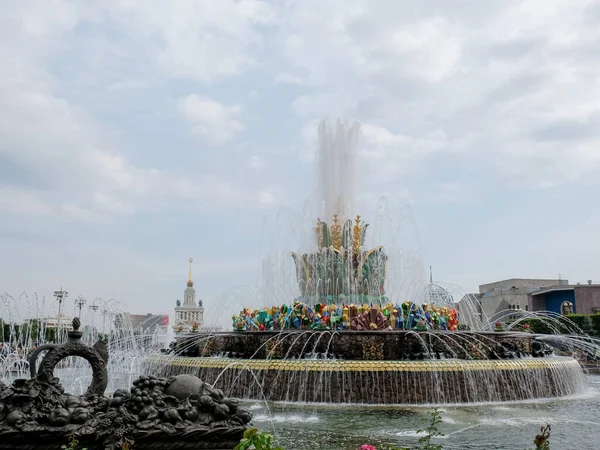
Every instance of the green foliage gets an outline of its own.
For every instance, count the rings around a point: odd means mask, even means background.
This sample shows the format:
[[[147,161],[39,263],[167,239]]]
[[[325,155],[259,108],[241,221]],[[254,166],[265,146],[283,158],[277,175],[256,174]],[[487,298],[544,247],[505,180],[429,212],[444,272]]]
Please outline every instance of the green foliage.
[[[600,335],[600,314],[596,314],[590,315],[591,329],[592,333],[596,335]]]
[[[582,330],[584,331],[589,330],[588,321],[588,316],[583,314],[570,314],[566,316],[570,320],[578,327]]]
[[[535,436],[534,444],[536,445],[535,450],[550,450],[550,444],[549,442],[551,427],[548,423],[545,427],[541,427],[541,433]]]
[[[438,425],[442,422],[441,413],[438,408],[435,408],[430,414],[429,420],[425,418],[421,421],[428,421],[428,425],[425,429],[418,430],[418,434],[423,432],[427,433],[419,439],[419,444],[421,444],[423,450],[442,450],[444,446],[440,445],[432,444],[431,439],[438,436],[443,436],[443,433],[439,430]]]
[[[45,342],[56,342],[57,336],[57,329],[55,328],[47,328],[45,331]]]
[[[130,450],[132,449],[133,441],[128,439],[125,437],[123,437],[118,444],[121,450]],[[88,449],[83,449],[86,450]]]
[[[523,324],[528,323],[532,333],[539,334],[554,334],[553,330],[548,326],[547,322],[542,319],[536,318],[530,318],[522,321]]]
[[[40,332],[41,322],[39,319],[34,319],[27,323],[21,325],[17,324],[10,324],[3,321],[0,317],[0,342],[20,341],[24,344],[26,339],[32,342],[41,340],[43,338],[43,342],[55,342],[57,335],[56,328],[46,328],[43,337]]]
[[[8,342],[11,341],[11,333],[12,335],[12,339],[14,340],[18,340],[20,335],[20,329],[21,329],[20,325],[12,325],[8,323],[2,321],[3,325],[2,336],[4,342]]]
[[[262,450],[283,450],[283,448],[278,446],[274,446],[274,438],[272,434],[265,432],[259,432],[256,428],[245,430],[243,439],[236,446],[233,450],[245,450],[249,449]]]
[[[87,450],[86,448],[78,449],[79,441],[74,437],[76,436],[72,436],[71,439],[68,444],[60,446],[61,450]]]
[[[578,333],[579,331],[572,325],[574,324],[585,333],[600,335],[600,314],[593,314],[589,315],[583,314],[570,314],[562,319],[562,316],[558,318],[560,325],[553,324],[551,327],[547,321],[541,318],[531,318],[523,320],[521,323],[525,323],[529,324],[531,332],[539,334],[570,333]]]

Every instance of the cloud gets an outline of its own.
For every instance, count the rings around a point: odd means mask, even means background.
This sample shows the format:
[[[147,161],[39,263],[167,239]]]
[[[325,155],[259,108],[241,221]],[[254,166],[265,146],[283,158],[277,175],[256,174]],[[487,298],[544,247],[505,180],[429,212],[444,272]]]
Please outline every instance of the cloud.
[[[450,75],[461,59],[460,27],[446,19],[437,15],[416,17],[412,14],[407,15],[414,21],[408,21],[405,12],[398,14],[397,5],[404,2],[372,2],[372,5],[364,1],[344,2],[335,1],[326,3],[310,1],[295,4],[293,9],[284,9],[281,13],[285,27],[280,33],[281,50],[287,64],[275,80],[284,83],[301,84],[307,86],[342,83],[362,83],[369,88],[372,81],[392,77],[396,79],[413,78],[435,83]],[[322,20],[327,16],[332,20]]]
[[[384,147],[403,145],[407,143],[410,139],[407,137],[400,134],[396,135],[384,128],[368,124],[364,124],[361,128],[362,133],[368,144],[373,144],[377,146],[386,146]]]
[[[448,22],[444,18],[435,17],[423,20],[392,33],[388,46],[392,54],[392,58],[399,60],[408,60],[412,63],[406,66],[407,74],[436,83],[447,77],[458,64],[461,56],[461,44],[456,31],[452,30]]]
[[[259,155],[252,155],[249,159],[248,163],[248,167],[252,169],[260,169],[264,167],[265,163],[264,158]]]
[[[210,83],[225,77],[235,76],[259,63],[255,51],[261,47],[263,39],[258,27],[269,24],[273,18],[272,7],[266,2],[258,0],[224,0],[216,2],[208,0],[182,0],[172,4],[167,4],[158,0],[149,1],[129,1],[115,2],[104,5],[107,21],[118,25],[120,29],[129,39],[131,44],[149,57],[151,61],[168,77],[195,79],[203,83]],[[152,45],[153,51],[148,53],[148,45]]]
[[[263,214],[272,215],[282,204],[293,209],[313,194],[317,123],[324,118],[358,119],[363,125],[359,159],[359,201],[367,208],[385,194],[391,202],[409,203],[424,216],[424,235],[445,237],[434,245],[456,273],[467,273],[479,252],[463,226],[451,227],[459,215],[471,224],[489,216],[489,227],[478,226],[481,242],[494,242],[506,249],[505,230],[494,227],[500,213],[521,205],[523,214],[597,194],[600,165],[598,124],[600,115],[600,13],[593,0],[508,0],[504,2],[466,2],[450,0],[426,0],[419,5],[407,0],[312,0],[273,2],[254,0],[211,0],[82,2],[34,1],[6,3],[0,12],[0,197],[4,231],[10,237],[17,230],[47,237],[63,233],[103,244],[89,250],[96,273],[109,269],[102,283],[86,278],[97,290],[114,280],[120,291],[161,304],[171,285],[157,296],[150,283],[132,283],[126,269],[157,272],[168,269],[159,264],[137,265],[141,260],[161,261],[164,252],[173,252],[168,258],[187,260],[190,247],[205,245],[199,236],[211,235],[224,243],[205,254],[206,260],[233,261],[250,256],[253,237],[240,238],[237,229],[221,230],[244,210],[244,229],[259,229]],[[74,261],[86,254],[74,244],[53,248],[51,239],[38,267],[57,267],[55,254],[70,251]],[[214,294],[247,275],[247,267],[205,286]],[[10,250],[16,260],[36,249],[14,242]],[[115,255],[128,255],[116,271],[110,263]],[[55,283],[63,274],[43,277],[44,283]],[[59,267],[64,274],[79,275],[75,268]],[[134,280],[148,280],[147,273],[136,272]],[[576,261],[575,257],[561,255],[561,260]],[[564,193],[562,200],[546,200]],[[466,210],[477,202],[477,212]],[[103,243],[119,241],[110,248]]]
[[[202,196],[195,195],[199,207],[219,204],[214,200],[222,197],[235,198],[231,191],[236,189],[212,175],[213,183],[205,184],[184,174],[140,165],[126,156],[124,146],[118,132],[105,127],[81,107],[56,94],[56,88],[48,74],[28,67],[17,71],[5,67],[0,70],[0,137],[0,155],[9,167],[27,174],[27,178],[34,181],[34,185],[23,185],[24,179],[0,178],[1,200],[5,211],[23,215],[58,215],[86,221],[106,219],[107,215],[132,215],[136,213],[161,209],[189,197],[189,192],[202,191]],[[193,129],[198,129],[203,114],[193,101],[189,112],[196,122]],[[228,131],[224,124],[211,136],[222,140],[226,134],[234,131],[238,125],[230,123]],[[215,126],[222,117],[215,108],[204,111]],[[232,114],[236,109],[223,109]]]
[[[267,191],[263,191],[259,193],[259,200],[261,204],[267,205],[272,204],[274,200],[274,195],[271,193]]]
[[[20,16],[25,33],[35,36],[56,36],[66,32],[72,31],[86,14],[86,8],[76,4],[63,0],[53,0],[47,1],[39,0],[35,0],[25,5],[11,5],[10,11],[14,7],[13,11],[20,11],[20,14],[15,14],[14,18]],[[48,7],[55,13],[48,15]]]
[[[202,97],[196,94],[191,94],[179,99],[177,103],[179,111],[184,119],[190,126],[190,133],[198,137],[210,145],[222,145],[230,141],[238,134],[244,130],[244,125],[235,118],[240,116],[242,109],[239,105],[230,106],[226,106],[208,97]]]
[[[119,121],[120,107],[129,119],[127,99],[131,95],[146,95],[156,84],[156,76],[144,78],[95,70],[99,62],[88,56],[79,42],[89,42],[89,35],[95,35],[94,26],[105,21],[120,26],[108,10],[55,1],[60,13],[51,17],[44,13],[45,2],[32,2],[25,5],[13,5],[0,13],[8,26],[3,32],[10,36],[0,44],[0,58],[7,63],[0,67],[0,198],[5,213],[23,216],[40,215],[60,217],[89,222],[110,220],[114,217],[192,207],[208,213],[210,209],[218,210],[244,200],[237,185],[224,180],[221,174],[210,173],[206,175],[183,168],[149,162],[142,148],[138,151],[141,136],[132,135]],[[239,106],[226,107],[208,99],[192,95],[181,99],[180,106],[194,133],[213,143],[224,143],[243,130],[243,125],[235,119],[242,112]],[[124,69],[108,58],[113,47],[120,56],[135,49],[135,43],[127,40],[119,49],[114,36],[105,36],[99,40],[94,40],[91,48],[99,50],[97,58],[112,69]],[[76,62],[67,76],[54,62],[55,57],[68,58],[73,56],[70,51],[75,52]],[[249,2],[233,15],[253,14],[253,2]],[[92,31],[79,41],[75,36],[83,23]],[[106,96],[119,99],[105,110]],[[259,203],[255,193],[248,192],[247,198]],[[96,95],[96,88],[103,84],[104,88]],[[184,202],[194,199],[193,207]],[[132,60],[139,58],[131,53]]]
[[[429,170],[432,159],[460,153],[470,155],[493,184],[525,189],[555,186],[600,171],[598,158],[590,156],[598,146],[594,125],[600,112],[599,61],[600,28],[591,11],[595,2],[554,0],[547,4],[536,0],[508,2],[501,5],[481,5],[467,10],[465,5],[433,0],[424,8],[409,7],[409,2],[365,1],[319,4],[309,1],[296,3],[293,10],[284,9],[279,13],[286,19],[280,29],[279,47],[283,58],[276,81],[305,85],[304,92],[292,102],[292,109],[302,122],[302,136],[321,116],[357,117],[363,124],[363,156],[380,162],[378,173],[392,182],[394,174]],[[312,161],[303,152],[301,160]]]
[[[40,200],[38,196],[28,192],[24,192],[20,190],[6,188],[2,188],[0,191],[0,203],[2,210],[6,212],[37,216],[38,215],[44,215],[51,212],[50,207],[47,203],[42,200]]]
[[[138,179],[144,177],[144,171],[133,166],[119,153],[117,142],[106,129],[97,123],[81,108],[54,94],[51,78],[42,71],[36,74],[33,67],[15,67],[5,66],[0,72],[0,95],[3,99],[0,103],[0,155],[17,167],[22,168],[41,185],[56,193],[69,194],[70,200],[77,202],[83,200],[86,191],[95,186],[110,192],[135,189]],[[40,192],[29,191],[20,193],[23,197],[34,196],[38,198],[37,210],[45,211],[54,207],[57,202],[46,191],[40,201]],[[17,56],[10,54],[11,60]]]

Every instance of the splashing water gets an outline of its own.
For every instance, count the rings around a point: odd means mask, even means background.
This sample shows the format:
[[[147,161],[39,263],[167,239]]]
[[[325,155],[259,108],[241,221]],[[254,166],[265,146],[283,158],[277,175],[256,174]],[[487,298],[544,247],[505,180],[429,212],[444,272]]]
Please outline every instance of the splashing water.
[[[100,339],[106,340],[109,354],[108,368],[109,378],[107,393],[120,388],[129,388],[133,380],[141,373],[144,360],[149,354],[157,353],[168,345],[167,337],[158,329],[144,329],[144,323],[134,329],[125,312],[124,303],[111,299],[106,301],[97,297],[98,309],[86,309],[82,311],[82,320],[84,324],[82,341],[91,346]],[[57,330],[57,325],[45,319],[57,316],[56,302],[48,303],[46,299],[35,294],[29,295],[24,292],[17,299],[6,293],[0,295],[0,381],[8,384],[18,378],[29,378],[30,374],[29,356],[38,346],[50,343],[65,343],[71,317],[65,317],[62,326]],[[91,382],[92,374],[89,364],[84,358],[70,357],[61,361],[55,371],[66,391],[73,394],[83,394]],[[38,357],[36,367],[38,367],[45,353],[43,351]],[[101,313],[102,319],[94,317],[97,311]],[[93,323],[99,324],[97,329]]]
[[[359,123],[344,123],[338,120],[334,125],[324,120],[318,128],[319,150],[317,159],[318,191],[317,203],[320,216],[328,219],[337,213],[342,220],[353,218],[353,210],[356,206],[355,195],[356,161],[360,128]]]

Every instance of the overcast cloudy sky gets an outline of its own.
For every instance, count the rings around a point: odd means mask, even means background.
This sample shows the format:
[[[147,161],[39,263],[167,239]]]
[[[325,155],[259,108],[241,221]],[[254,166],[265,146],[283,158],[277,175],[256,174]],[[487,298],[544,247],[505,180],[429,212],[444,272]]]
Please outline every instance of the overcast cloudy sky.
[[[131,313],[168,312],[185,287],[188,257],[194,257],[196,286],[210,319],[218,295],[234,286],[256,283],[262,218],[276,215],[282,206],[300,209],[313,190],[315,176],[316,122],[324,117],[357,119],[362,123],[361,166],[369,171],[359,189],[363,203],[375,209],[376,198],[385,194],[391,206],[409,205],[414,213],[425,265],[433,264],[436,278],[474,291],[482,283],[510,277],[564,277],[572,281],[598,280],[600,165],[600,2],[587,0],[439,1],[362,0],[76,1],[42,0],[3,3],[0,15],[0,292],[50,294],[62,284],[74,296],[116,298],[128,303]]]

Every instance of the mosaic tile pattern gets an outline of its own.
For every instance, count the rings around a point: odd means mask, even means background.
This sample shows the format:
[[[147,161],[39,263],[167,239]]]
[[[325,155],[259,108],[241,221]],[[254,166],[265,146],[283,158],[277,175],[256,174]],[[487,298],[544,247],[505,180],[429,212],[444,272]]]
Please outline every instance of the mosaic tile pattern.
[[[148,363],[160,365],[199,368],[214,368],[218,369],[233,368],[247,368],[253,371],[318,371],[375,372],[434,372],[447,371],[451,372],[499,370],[513,371],[520,370],[548,369],[571,366],[578,366],[577,361],[571,358],[559,357],[532,359],[508,360],[442,360],[420,361],[377,361],[327,360],[274,360],[182,357],[154,356],[148,358]]]

